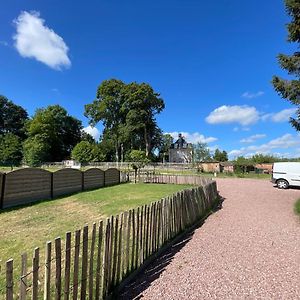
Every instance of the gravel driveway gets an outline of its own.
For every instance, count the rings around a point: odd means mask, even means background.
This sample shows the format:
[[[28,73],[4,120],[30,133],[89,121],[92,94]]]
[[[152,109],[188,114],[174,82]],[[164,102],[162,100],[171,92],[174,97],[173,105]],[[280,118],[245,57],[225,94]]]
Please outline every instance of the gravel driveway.
[[[217,179],[219,194],[224,197],[223,208],[209,217],[201,227],[152,264],[134,283],[127,287],[123,295],[123,299],[247,299],[300,299],[300,218],[293,213],[293,205],[296,199],[300,197],[300,189],[279,190],[273,187],[269,181],[246,179]]]

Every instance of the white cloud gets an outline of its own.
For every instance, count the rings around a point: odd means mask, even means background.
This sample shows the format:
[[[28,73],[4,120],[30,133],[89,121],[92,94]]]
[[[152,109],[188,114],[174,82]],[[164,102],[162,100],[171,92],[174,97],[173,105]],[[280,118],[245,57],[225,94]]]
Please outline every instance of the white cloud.
[[[255,93],[253,93],[246,91],[248,92],[245,92],[240,96],[244,98],[251,99],[256,98],[261,96],[265,94],[264,93],[263,91],[259,91]]]
[[[243,148],[233,150],[229,152],[229,156],[231,157],[235,157],[240,155],[249,156],[256,154],[262,153],[263,154],[277,154],[282,152],[278,151],[272,151],[275,149],[291,149],[295,147],[297,147],[296,148],[300,146],[300,136],[298,135],[286,134],[278,138],[272,140],[267,143],[259,145],[253,145],[246,147],[241,147]],[[283,155],[285,154],[280,154]]]
[[[266,134],[255,134],[257,135],[253,135],[247,138],[245,138],[239,141],[242,143],[252,143],[259,139],[266,137]]]
[[[16,25],[16,34],[12,37],[15,41],[15,47],[21,56],[24,57],[34,58],[54,69],[60,70],[63,67],[71,67],[71,62],[67,54],[69,49],[62,38],[51,29],[44,25],[45,20],[41,18],[38,12],[30,12],[23,11],[14,22]]]
[[[188,143],[192,143],[194,144],[199,142],[202,143],[210,143],[218,140],[214,137],[206,137],[198,132],[191,133],[185,132],[171,132],[169,133],[175,140],[178,139],[178,134],[181,133],[184,137]]]
[[[283,109],[283,110],[276,113],[271,113],[263,115],[261,118],[264,121],[270,120],[274,122],[287,122],[292,115],[296,113],[297,109],[298,108],[291,108],[289,109]]]
[[[217,108],[209,114],[206,118],[206,122],[213,124],[237,123],[241,124],[243,126],[244,126],[256,123],[259,119],[259,113],[256,109],[255,107],[245,105],[241,106],[236,105],[234,106],[230,106],[224,105],[222,106]]]
[[[88,126],[84,128],[83,127],[83,131],[84,131],[89,134],[97,141],[99,140],[100,136],[100,132],[96,127]]]

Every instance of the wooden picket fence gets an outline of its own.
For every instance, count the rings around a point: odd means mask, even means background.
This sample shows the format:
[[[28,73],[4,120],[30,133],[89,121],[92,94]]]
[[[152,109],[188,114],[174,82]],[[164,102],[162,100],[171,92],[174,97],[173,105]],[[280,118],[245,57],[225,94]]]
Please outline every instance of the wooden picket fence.
[[[67,232],[64,239],[56,238],[54,242],[46,242],[45,252],[41,253],[39,248],[34,249],[32,260],[24,253],[21,257],[20,268],[14,268],[15,261],[11,259],[6,262],[5,275],[5,285],[0,293],[0,298],[8,300],[17,299],[23,300],[28,299],[58,299],[83,299],[104,299],[113,293],[118,285],[131,273],[136,270],[149,258],[170,240],[190,227],[202,218],[212,207],[218,196],[215,181],[209,181],[204,185],[180,191],[173,195],[156,202],[133,209],[116,216],[112,216],[105,221],[100,221],[98,224],[94,223],[90,229],[87,224],[82,230],[78,230],[73,234]],[[16,269],[20,269],[17,275]]]

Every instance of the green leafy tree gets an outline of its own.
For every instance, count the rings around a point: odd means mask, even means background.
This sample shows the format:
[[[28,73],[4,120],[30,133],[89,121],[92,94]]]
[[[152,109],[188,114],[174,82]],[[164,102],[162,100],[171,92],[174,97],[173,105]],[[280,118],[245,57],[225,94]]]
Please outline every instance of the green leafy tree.
[[[4,96],[0,95],[0,135],[5,135],[3,134],[11,133],[19,137],[23,140],[25,137],[25,131],[24,127],[25,123],[28,118],[28,115],[25,109],[24,109],[20,106],[15,104]]]
[[[169,134],[163,134],[161,138],[161,143],[159,149],[159,156],[163,161],[167,160],[169,155],[169,151],[170,147],[173,142],[173,137]]]
[[[96,142],[93,136],[83,130],[82,129],[81,136],[81,141],[86,141],[93,144],[93,143],[97,143]]]
[[[122,92],[125,85],[121,80],[113,79],[103,81],[97,89],[96,98],[93,103],[85,105],[85,116],[89,118],[92,126],[96,125],[100,120],[104,126],[104,135],[108,135],[112,141],[114,145],[115,151],[115,160],[118,162],[120,159],[120,148],[123,141],[124,143],[124,130],[126,117],[126,113],[127,109],[124,102],[124,98]]]
[[[163,100],[158,93],[154,92],[153,88],[149,84],[143,83],[139,84],[135,82],[129,84],[124,87],[124,95],[126,106],[128,110],[126,117],[126,124],[132,137],[135,135],[140,137],[140,143],[142,143],[144,147],[147,158],[154,148],[158,147],[160,143],[161,131],[158,127],[155,119],[155,115],[159,114],[163,110],[165,105]]]
[[[204,143],[198,142],[197,144],[193,145],[194,149],[193,154],[194,158],[194,162],[196,163],[200,162],[209,161],[211,160],[211,156],[209,148],[208,148],[206,143]]]
[[[298,131],[300,131],[300,53],[298,51],[291,55],[279,54],[278,59],[280,66],[287,71],[289,75],[294,76],[294,79],[289,80],[283,79],[277,76],[274,76],[272,81],[275,89],[281,97],[289,101],[297,107],[296,118],[290,118],[290,122],[294,128]],[[298,43],[298,47],[299,49],[300,35],[300,2],[297,0],[285,0],[286,11],[291,18],[291,22],[287,25],[288,33],[288,41],[291,42]]]
[[[140,169],[142,168],[150,162],[150,160],[148,159],[145,151],[137,150],[132,150],[128,155],[127,160],[131,162],[131,165],[135,172],[135,182],[136,184],[137,173],[141,174],[140,173]]]
[[[277,159],[272,155],[267,155],[259,154],[255,154],[257,155],[253,155],[251,159],[255,164],[270,163],[274,163]]]
[[[11,133],[8,133],[1,136],[0,137],[0,163],[3,165],[9,165],[13,170],[13,166],[18,166],[20,163],[22,159],[22,146],[19,137]]]
[[[213,159],[217,161],[222,162],[228,161],[228,155],[226,151],[221,151],[218,149],[216,149],[213,156]]]
[[[95,145],[87,141],[82,141],[76,145],[73,149],[71,153],[71,155],[72,159],[73,159],[80,162],[81,163],[85,163],[89,162],[93,160],[93,152]]]
[[[85,115],[90,121],[90,125],[95,126],[98,122],[102,122],[104,126],[102,141],[110,140],[108,144],[114,145],[115,161],[123,161],[124,155],[134,149],[139,150],[145,149],[148,158],[153,153],[154,149],[158,148],[161,142],[161,131],[156,122],[155,115],[161,112],[164,107],[164,103],[157,93],[153,91],[152,87],[145,83],[139,84],[135,82],[128,84],[116,79],[110,79],[102,82],[97,90],[96,99],[90,104],[85,105]]]
[[[244,173],[246,172],[247,168],[248,167],[253,165],[253,160],[250,158],[246,158],[243,156],[238,156],[234,162],[234,164],[235,172],[239,173],[243,172]]]
[[[36,135],[34,136],[29,138],[24,141],[23,147],[24,159],[26,164],[32,167],[36,167],[39,166],[48,159],[49,145],[45,143],[43,139],[38,136],[40,135]]]
[[[81,134],[82,126],[81,121],[69,115],[65,109],[58,105],[53,105],[46,108],[38,109],[32,119],[27,123],[27,132],[30,139],[35,138],[34,141],[38,144],[43,143],[45,146],[38,149],[47,149],[47,152],[42,155],[44,161],[61,161],[70,157],[71,152],[74,147],[81,139]],[[31,151],[27,146],[25,151]]]

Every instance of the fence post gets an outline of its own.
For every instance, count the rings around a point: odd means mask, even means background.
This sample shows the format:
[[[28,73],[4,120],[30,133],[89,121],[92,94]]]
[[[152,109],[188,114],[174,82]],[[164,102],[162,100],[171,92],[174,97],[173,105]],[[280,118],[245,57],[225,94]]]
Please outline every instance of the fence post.
[[[33,263],[33,269],[32,290],[32,300],[37,300],[38,298],[38,289],[39,271],[39,248],[35,248],[34,252]]]
[[[11,259],[6,262],[6,300],[13,300],[13,259]]]
[[[51,250],[52,244],[49,240],[46,245],[45,264],[45,274],[44,293],[44,300],[50,300],[51,279]],[[25,300],[25,298],[23,299]]]
[[[6,175],[7,174],[3,173],[2,178],[2,188],[0,192],[1,193],[0,196],[0,209],[3,209],[4,203],[5,188],[6,180]]]
[[[27,281],[26,275],[27,273],[27,254],[25,253],[23,253],[21,257],[21,269],[20,286],[20,300],[26,300]]]

